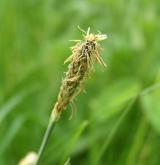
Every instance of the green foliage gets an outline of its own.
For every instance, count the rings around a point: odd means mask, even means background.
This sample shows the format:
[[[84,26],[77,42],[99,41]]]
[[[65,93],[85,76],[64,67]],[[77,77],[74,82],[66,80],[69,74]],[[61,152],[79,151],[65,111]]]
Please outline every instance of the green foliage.
[[[76,116],[72,120],[68,120],[71,112],[69,107],[65,111],[52,136],[46,151],[45,151],[42,164],[48,165],[53,164],[63,164],[70,156],[70,163],[78,165],[103,165],[107,164],[112,165],[159,165],[160,159],[159,149],[160,147],[160,100],[160,72],[159,68],[160,64],[160,50],[159,45],[160,31],[159,26],[160,4],[160,0],[136,0],[132,1],[122,0],[82,0],[78,1],[70,0],[66,1],[50,0],[28,0],[24,1],[12,0],[1,0],[0,5],[0,115],[0,164],[5,165],[14,165],[30,151],[37,151],[41,142],[44,132],[46,128],[51,110],[56,100],[63,74],[68,67],[62,63],[71,53],[69,49],[74,43],[69,42],[70,39],[81,39],[82,35],[76,25],[80,25],[83,29],[87,29],[90,25],[92,33],[98,30],[104,33],[108,34],[108,39],[102,43],[104,49],[103,54],[104,60],[108,64],[108,68],[104,69],[98,66],[86,85],[86,93],[81,94],[76,101],[77,109]]]
[[[160,115],[160,100],[159,102],[160,94],[160,90],[155,90],[155,91],[151,93],[146,95],[141,99],[144,110],[145,113],[147,118],[150,122],[155,130],[160,133],[160,121],[159,123]]]

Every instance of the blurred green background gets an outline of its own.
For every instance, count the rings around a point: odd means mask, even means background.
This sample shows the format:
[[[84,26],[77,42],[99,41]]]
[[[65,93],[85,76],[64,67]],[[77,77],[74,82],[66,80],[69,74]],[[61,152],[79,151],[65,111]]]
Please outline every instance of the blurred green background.
[[[96,70],[91,77],[86,83],[86,89],[87,93],[83,93],[75,100],[77,108],[76,117],[69,121],[69,117],[71,113],[70,107],[64,112],[61,119],[53,133],[41,164],[45,165],[62,164],[70,156],[72,165],[159,165],[160,159],[160,45],[160,0],[154,0],[76,0],[59,1],[57,0],[28,0],[24,1],[16,0],[0,0],[0,114],[0,165],[16,165],[29,151],[37,151],[40,145],[44,132],[46,128],[51,110],[56,100],[63,74],[67,69],[67,65],[63,64],[64,60],[71,54],[70,48],[74,43],[68,41],[71,39],[82,39],[82,34],[77,28],[78,24],[85,30],[90,26],[93,33],[99,30],[103,33],[108,34],[108,39],[102,42],[104,50],[102,54],[104,59],[108,65],[107,70],[96,64]]]

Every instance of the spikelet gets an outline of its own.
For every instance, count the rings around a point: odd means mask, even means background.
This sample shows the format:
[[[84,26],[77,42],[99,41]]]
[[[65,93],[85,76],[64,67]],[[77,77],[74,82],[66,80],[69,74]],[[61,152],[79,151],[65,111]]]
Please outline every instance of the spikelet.
[[[65,63],[69,62],[68,69],[63,80],[62,81],[62,85],[61,85],[57,101],[52,112],[51,119],[52,120],[53,118],[57,120],[58,120],[63,109],[65,109],[68,104],[72,102],[75,97],[79,94],[82,88],[82,85],[90,73],[90,72],[94,70],[94,63],[97,62],[105,67],[106,67],[106,65],[103,60],[100,54],[100,53],[102,49],[98,42],[103,40],[107,38],[107,36],[100,33],[98,34],[94,34],[90,33],[90,28],[88,28],[87,32],[86,32],[79,27],[79,29],[85,34],[83,35],[84,39],[82,40],[71,40],[75,42],[76,42],[75,46],[71,47],[72,54],[65,62]]]

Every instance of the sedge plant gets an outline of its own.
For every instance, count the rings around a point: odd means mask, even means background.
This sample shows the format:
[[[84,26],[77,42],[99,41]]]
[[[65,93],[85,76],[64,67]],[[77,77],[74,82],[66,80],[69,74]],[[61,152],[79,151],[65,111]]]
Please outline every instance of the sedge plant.
[[[65,63],[69,63],[68,67],[68,71],[66,72],[60,88],[57,100],[51,113],[47,129],[46,130],[44,137],[40,146],[35,164],[35,165],[39,164],[44,151],[47,145],[48,141],[53,129],[60,118],[61,115],[65,108],[70,104],[72,105],[73,103],[74,98],[82,91],[84,82],[88,77],[93,70],[94,72],[94,63],[97,62],[105,67],[106,67],[106,65],[103,60],[101,56],[101,51],[102,49],[99,43],[99,41],[106,40],[107,36],[102,34],[99,32],[98,34],[94,34],[90,33],[90,28],[88,28],[87,32],[86,32],[79,27],[80,30],[84,33],[83,36],[83,40],[73,40],[71,41],[75,42],[75,46],[71,47],[72,54],[71,55],[65,62]]]

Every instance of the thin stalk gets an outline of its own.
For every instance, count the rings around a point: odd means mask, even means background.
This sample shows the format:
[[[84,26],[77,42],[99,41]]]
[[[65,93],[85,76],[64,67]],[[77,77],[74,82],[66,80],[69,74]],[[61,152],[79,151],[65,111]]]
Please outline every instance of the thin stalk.
[[[55,118],[52,120],[50,120],[47,128],[44,136],[41,144],[38,152],[37,160],[35,164],[36,165],[38,165],[42,156],[45,149],[48,143],[49,139],[50,136],[54,128],[56,123],[56,119]]]

